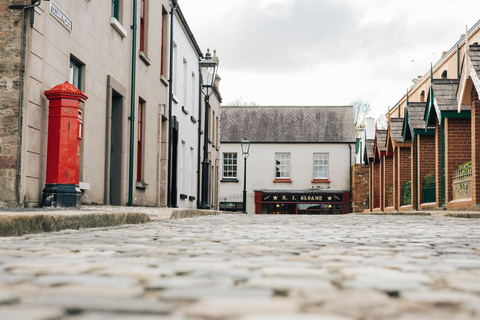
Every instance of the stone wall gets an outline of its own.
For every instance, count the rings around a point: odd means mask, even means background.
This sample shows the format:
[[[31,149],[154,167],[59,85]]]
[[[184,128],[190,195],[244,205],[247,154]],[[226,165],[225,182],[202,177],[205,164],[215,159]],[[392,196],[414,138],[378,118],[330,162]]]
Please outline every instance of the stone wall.
[[[16,206],[15,185],[17,157],[18,131],[19,97],[21,69],[20,60],[21,34],[22,10],[12,10],[7,7],[12,4],[22,4],[21,1],[0,0],[0,106],[0,207],[11,206]]]
[[[353,212],[363,212],[366,208],[366,200],[367,194],[369,190],[369,167],[365,165],[361,164],[353,164],[353,180],[352,184],[353,198]]]

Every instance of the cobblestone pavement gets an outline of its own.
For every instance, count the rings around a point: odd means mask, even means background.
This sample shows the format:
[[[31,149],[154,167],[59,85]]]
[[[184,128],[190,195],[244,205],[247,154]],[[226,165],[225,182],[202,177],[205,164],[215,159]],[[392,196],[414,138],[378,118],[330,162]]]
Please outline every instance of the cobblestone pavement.
[[[276,216],[220,215],[101,229],[73,230],[0,239],[0,319],[67,320],[197,320],[210,319],[233,320],[394,319],[398,320],[447,319],[480,319],[480,220],[421,216]]]

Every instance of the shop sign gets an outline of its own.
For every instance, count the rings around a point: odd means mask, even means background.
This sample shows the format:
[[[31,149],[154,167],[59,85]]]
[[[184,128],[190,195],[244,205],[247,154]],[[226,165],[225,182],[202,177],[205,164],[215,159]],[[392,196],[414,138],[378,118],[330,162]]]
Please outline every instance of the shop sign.
[[[293,202],[302,203],[335,202],[343,202],[343,194],[335,193],[320,193],[322,194],[314,193],[262,193],[262,202]]]

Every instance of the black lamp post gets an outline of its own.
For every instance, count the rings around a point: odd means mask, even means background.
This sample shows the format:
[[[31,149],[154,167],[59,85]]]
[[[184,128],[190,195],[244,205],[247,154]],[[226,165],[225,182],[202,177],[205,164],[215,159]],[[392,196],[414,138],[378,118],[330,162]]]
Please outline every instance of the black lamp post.
[[[247,159],[249,155],[250,141],[248,140],[246,134],[244,138],[241,142],[242,152],[242,154],[244,158],[244,181],[243,200],[243,213],[247,214],[246,207],[246,196],[247,192],[246,187],[246,169]]]
[[[216,62],[212,58],[208,48],[205,59],[199,62],[201,78],[202,91],[205,97],[204,139],[204,158],[202,164],[202,188],[200,209],[210,209],[208,198],[209,174],[209,168],[210,162],[208,158],[208,139],[209,133],[208,129],[209,119],[209,99],[213,92],[213,88],[215,85],[215,78],[218,66]]]

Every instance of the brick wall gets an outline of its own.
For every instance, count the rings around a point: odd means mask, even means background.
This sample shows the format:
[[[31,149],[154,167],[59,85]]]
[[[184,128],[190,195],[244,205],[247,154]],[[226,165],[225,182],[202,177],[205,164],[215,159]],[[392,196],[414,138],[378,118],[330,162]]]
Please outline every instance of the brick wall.
[[[393,172],[392,178],[393,194],[392,198],[393,204],[393,208],[398,211],[398,191],[397,193],[398,187],[398,172],[399,168],[398,165],[399,159],[399,155],[398,148],[394,147],[393,158],[393,168],[392,172]]]
[[[9,10],[7,6],[14,3],[12,1],[4,0],[0,0],[0,106],[0,207],[16,205],[15,186],[17,157],[18,129],[19,101],[19,94],[21,69],[20,62],[21,32],[22,10]]]
[[[390,193],[390,197],[388,190],[393,187],[393,157],[391,156],[386,156],[385,159],[385,202],[384,207],[388,207],[393,206],[393,193]]]
[[[402,206],[402,187],[404,183],[411,180],[411,153],[410,148],[400,147],[396,150],[399,152],[398,171],[399,169],[398,176],[398,190],[397,194],[398,198],[398,202],[397,203],[398,207]]]
[[[383,211],[385,207],[384,208],[385,190],[385,173],[384,175],[385,169],[385,156],[381,156],[380,165],[380,184],[379,188],[380,200],[380,209]]]
[[[418,179],[417,183],[418,187],[418,195],[419,199],[418,203],[421,204],[423,203],[423,182],[426,175],[433,173],[435,173],[435,165],[436,167],[435,158],[436,158],[435,151],[435,136],[433,135],[429,136],[424,135],[420,136],[416,136],[419,163],[418,164]]]
[[[457,170],[459,165],[460,165],[471,160],[471,119],[444,119],[445,123],[445,143],[446,141],[445,150],[445,178],[446,184],[445,189],[445,195],[446,203],[453,200],[452,176],[453,172]]]
[[[353,212],[363,212],[366,208],[366,197],[369,190],[369,167],[362,164],[354,164],[353,169],[353,180],[352,184],[353,198]]]
[[[441,208],[442,204],[442,196],[443,198],[442,191],[442,127],[439,123],[437,118],[436,120],[435,133],[435,165],[436,187],[436,206]]]
[[[479,97],[477,92],[474,86],[472,86],[471,97],[472,104],[471,113],[471,127],[472,133],[471,137],[472,155],[472,205],[480,204],[480,108]]]
[[[373,202],[372,208],[376,208],[375,205],[375,198],[380,195],[380,162],[377,162],[373,164],[373,177],[374,175],[373,182],[373,187],[372,204]]]

